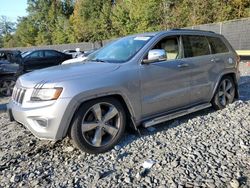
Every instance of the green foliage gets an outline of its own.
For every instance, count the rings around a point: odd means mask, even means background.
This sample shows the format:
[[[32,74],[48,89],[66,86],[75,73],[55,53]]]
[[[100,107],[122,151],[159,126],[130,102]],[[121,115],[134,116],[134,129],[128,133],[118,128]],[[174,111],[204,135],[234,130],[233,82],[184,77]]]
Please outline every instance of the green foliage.
[[[20,18],[18,21],[17,29],[15,35],[17,39],[18,37],[19,44],[22,46],[31,46],[36,45],[36,40],[38,33],[38,28],[33,24],[34,22],[32,18],[30,17],[22,17],[24,18]]]
[[[76,2],[73,16],[71,18],[71,22],[73,26],[74,33],[73,34],[75,39],[80,42],[85,41],[90,41],[92,42],[97,41],[101,41],[110,37],[111,37],[112,27],[111,15],[112,13],[112,4],[110,0],[94,0],[96,1],[88,0],[78,0]]]
[[[12,32],[16,31],[15,30],[15,23],[14,23],[10,21],[9,20],[6,16],[0,16],[0,47],[7,46],[9,46],[9,44],[8,44],[12,38]]]
[[[250,16],[250,0],[209,0],[211,1],[198,0],[108,0],[27,0],[28,6],[27,10],[28,16],[20,18],[18,21],[15,33],[14,34],[15,24],[8,21],[6,17],[0,17],[0,46],[10,47],[15,46],[27,46],[47,44],[58,44],[72,42],[102,42],[103,40],[135,33],[146,32],[173,28],[177,28],[200,24],[218,22],[246,17]]]

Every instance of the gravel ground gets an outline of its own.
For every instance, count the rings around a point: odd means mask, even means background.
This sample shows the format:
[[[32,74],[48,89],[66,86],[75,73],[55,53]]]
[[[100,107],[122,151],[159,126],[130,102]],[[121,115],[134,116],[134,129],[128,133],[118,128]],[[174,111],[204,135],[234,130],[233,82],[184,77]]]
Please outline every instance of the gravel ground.
[[[19,186],[36,187],[234,187],[250,187],[250,68],[244,64],[241,65],[242,74],[240,85],[240,99],[221,111],[215,111],[212,109],[208,109],[147,129],[141,128],[141,135],[126,134],[122,142],[109,152],[98,155],[90,155],[73,148],[68,138],[56,143],[38,140],[27,130],[19,124],[9,122],[5,113],[0,114],[0,187],[15,187]],[[142,166],[143,162],[150,159],[156,163],[149,169],[144,169]]]

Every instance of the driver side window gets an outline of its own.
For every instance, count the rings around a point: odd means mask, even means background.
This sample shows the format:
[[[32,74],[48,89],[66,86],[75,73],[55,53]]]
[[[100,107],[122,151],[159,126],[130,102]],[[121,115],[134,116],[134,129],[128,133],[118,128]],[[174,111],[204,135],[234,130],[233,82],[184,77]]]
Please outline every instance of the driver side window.
[[[180,53],[179,42],[178,37],[168,37],[164,38],[157,43],[152,49],[162,49],[166,51],[167,59],[168,60],[172,60],[181,58],[180,57]]]

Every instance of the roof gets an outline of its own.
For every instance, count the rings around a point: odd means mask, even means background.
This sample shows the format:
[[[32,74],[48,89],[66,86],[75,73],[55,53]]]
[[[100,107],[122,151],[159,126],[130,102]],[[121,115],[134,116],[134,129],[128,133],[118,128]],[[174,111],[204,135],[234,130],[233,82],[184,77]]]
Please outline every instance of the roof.
[[[150,32],[135,34],[129,36],[155,36],[159,34],[171,33],[176,32],[181,33],[185,33],[189,32],[187,33],[203,34],[218,34],[212,31],[201,30],[193,29],[169,29],[171,30],[166,30],[154,32]]]
[[[204,30],[192,29],[182,29],[174,28],[176,29],[172,29],[168,31],[177,31],[190,32],[203,32],[214,33],[216,32]]]

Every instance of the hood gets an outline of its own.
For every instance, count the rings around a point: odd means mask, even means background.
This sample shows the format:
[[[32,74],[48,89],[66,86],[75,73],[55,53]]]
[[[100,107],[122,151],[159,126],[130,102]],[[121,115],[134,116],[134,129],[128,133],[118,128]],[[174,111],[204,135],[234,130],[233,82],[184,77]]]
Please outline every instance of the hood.
[[[52,83],[56,83],[68,80],[87,77],[88,76],[92,76],[105,73],[111,72],[119,68],[120,66],[121,65],[112,63],[92,62],[83,62],[85,63],[68,64],[56,66],[48,68],[35,71],[25,74],[19,78],[19,83],[23,86],[28,88],[32,88],[39,84]]]

